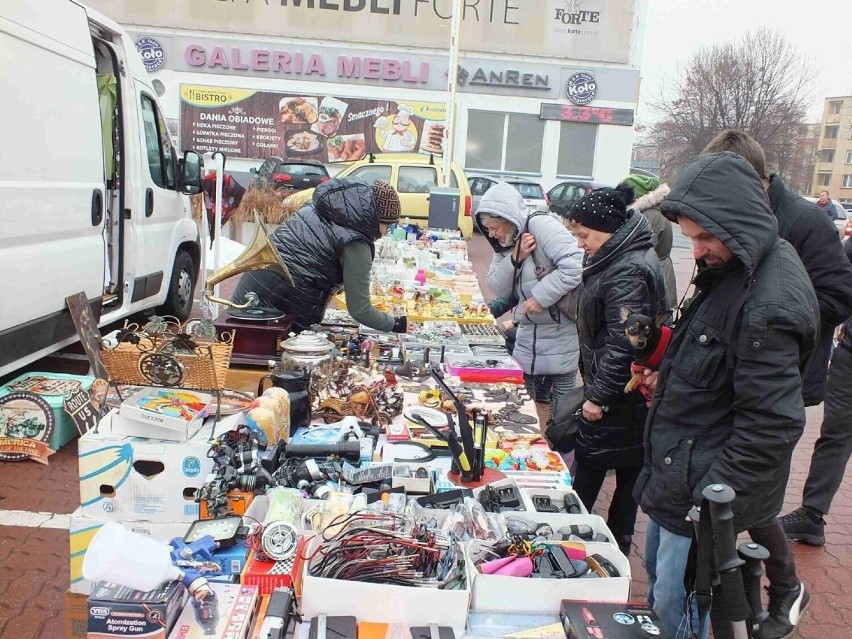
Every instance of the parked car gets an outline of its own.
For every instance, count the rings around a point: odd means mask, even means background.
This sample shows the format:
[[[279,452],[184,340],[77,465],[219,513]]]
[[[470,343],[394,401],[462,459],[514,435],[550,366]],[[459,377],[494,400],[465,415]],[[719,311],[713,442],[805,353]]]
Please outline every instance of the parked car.
[[[597,183],[590,181],[579,181],[572,180],[559,183],[550,189],[546,194],[549,202],[549,210],[563,217],[567,217],[568,212],[574,202],[580,199],[593,190],[607,186],[603,184]]]
[[[849,214],[842,205],[832,200],[831,204],[834,210],[832,219],[838,231],[839,237],[843,239],[852,235],[852,219],[849,219]],[[818,199],[810,197],[805,197],[805,199],[811,202],[816,203]]]
[[[442,185],[443,166],[440,159],[430,155],[411,153],[383,153],[369,155],[365,158],[352,163],[334,177],[339,178],[344,177],[369,183],[377,179],[387,182],[397,190],[400,200],[402,217],[426,227],[428,222],[430,191]],[[473,224],[471,214],[471,194],[467,179],[461,166],[454,162],[451,167],[450,188],[460,189],[461,199],[458,216],[458,228],[467,240],[473,232]],[[299,208],[313,196],[313,189],[307,189],[289,196],[285,201],[285,205],[292,209]]]
[[[264,186],[278,191],[293,192],[305,189],[311,189],[330,179],[328,172],[322,163],[315,160],[292,160],[274,156],[265,160],[260,167],[251,169],[252,178],[250,182],[250,188],[256,186]]]
[[[534,181],[521,178],[510,178],[494,176],[473,176],[468,178],[472,199],[471,213],[475,215],[479,205],[482,195],[499,181],[505,181],[516,189],[522,196],[525,204],[531,211],[542,210],[547,210],[549,203],[541,185]]]

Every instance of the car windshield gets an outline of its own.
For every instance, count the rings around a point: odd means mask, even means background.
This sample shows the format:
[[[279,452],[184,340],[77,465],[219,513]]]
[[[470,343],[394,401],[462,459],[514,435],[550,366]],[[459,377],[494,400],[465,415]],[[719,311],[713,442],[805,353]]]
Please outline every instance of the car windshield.
[[[328,174],[324,167],[315,165],[295,164],[282,164],[279,169],[279,172],[293,175],[316,176],[324,176]]]
[[[273,157],[266,160],[262,163],[257,172],[262,175],[271,175],[278,165],[281,159]]]
[[[541,199],[545,199],[545,195],[541,186],[535,183],[517,182],[512,182],[511,184],[524,198]]]

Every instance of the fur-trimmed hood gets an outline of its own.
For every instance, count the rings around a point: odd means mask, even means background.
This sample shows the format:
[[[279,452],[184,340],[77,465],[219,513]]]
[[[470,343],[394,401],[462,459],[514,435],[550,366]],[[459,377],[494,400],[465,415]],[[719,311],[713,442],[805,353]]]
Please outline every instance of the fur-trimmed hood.
[[[641,212],[645,210],[657,207],[665,198],[670,192],[670,187],[666,184],[661,184],[657,189],[639,198],[629,207],[638,211]]]

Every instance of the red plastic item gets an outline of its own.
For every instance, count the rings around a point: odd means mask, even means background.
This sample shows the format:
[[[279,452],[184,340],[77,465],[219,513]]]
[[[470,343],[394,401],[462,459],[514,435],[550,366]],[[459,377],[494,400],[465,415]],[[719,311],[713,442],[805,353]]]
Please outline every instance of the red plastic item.
[[[513,372],[503,371],[495,371],[484,369],[459,369],[458,376],[462,382],[502,383],[523,384],[523,375],[522,371]]]

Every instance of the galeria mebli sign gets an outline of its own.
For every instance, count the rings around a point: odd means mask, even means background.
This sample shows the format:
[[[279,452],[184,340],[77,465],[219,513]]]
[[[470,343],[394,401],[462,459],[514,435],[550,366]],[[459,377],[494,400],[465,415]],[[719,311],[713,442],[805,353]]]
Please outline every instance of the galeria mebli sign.
[[[147,0],[87,0],[90,4],[125,26],[138,25],[237,34],[255,34],[286,38],[444,49],[449,49],[452,9],[457,0],[180,0]],[[636,0],[464,0],[460,42],[465,51],[622,63],[628,63]]]

